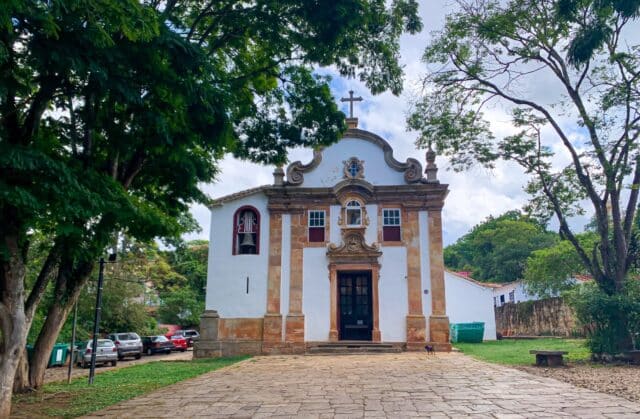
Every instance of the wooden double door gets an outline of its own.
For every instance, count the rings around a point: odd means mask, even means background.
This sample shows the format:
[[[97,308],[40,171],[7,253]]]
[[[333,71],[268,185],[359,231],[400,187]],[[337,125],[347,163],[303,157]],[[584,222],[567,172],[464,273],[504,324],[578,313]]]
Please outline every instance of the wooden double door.
[[[357,272],[338,272],[338,288],[339,340],[372,340],[373,321],[372,298],[372,276],[371,271],[361,271]]]

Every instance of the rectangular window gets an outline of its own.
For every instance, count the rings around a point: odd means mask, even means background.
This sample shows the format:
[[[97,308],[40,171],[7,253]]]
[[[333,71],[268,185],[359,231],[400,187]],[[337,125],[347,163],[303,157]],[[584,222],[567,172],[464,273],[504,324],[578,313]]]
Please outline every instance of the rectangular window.
[[[383,209],[382,215],[383,217],[383,241],[401,241],[401,218],[399,209]]]
[[[313,210],[308,212],[308,228],[309,232],[308,234],[309,242],[325,242],[325,210]]]
[[[510,291],[509,294],[509,302],[513,303],[514,301],[515,303],[515,291]]]

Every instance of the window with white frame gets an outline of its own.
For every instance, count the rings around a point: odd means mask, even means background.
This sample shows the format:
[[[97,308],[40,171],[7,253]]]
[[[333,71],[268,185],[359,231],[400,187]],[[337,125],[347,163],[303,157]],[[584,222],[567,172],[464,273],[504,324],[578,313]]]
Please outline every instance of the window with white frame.
[[[401,241],[401,214],[400,209],[383,209],[382,213],[383,223],[383,241]]]
[[[308,213],[308,234],[309,242],[325,242],[325,210],[310,210]]]
[[[347,203],[346,208],[345,214],[346,218],[346,224],[348,227],[361,226],[362,224],[362,208],[360,203],[356,200],[352,200]]]

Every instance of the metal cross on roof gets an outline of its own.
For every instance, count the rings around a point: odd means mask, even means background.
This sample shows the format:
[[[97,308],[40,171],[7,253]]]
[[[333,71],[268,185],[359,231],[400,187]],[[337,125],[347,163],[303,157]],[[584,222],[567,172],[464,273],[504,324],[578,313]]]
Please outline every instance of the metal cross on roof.
[[[355,97],[353,96],[354,92],[355,91],[351,90],[349,92],[349,97],[347,98],[340,98],[341,102],[349,102],[350,112],[350,118],[354,118],[353,113],[353,103],[356,102],[363,101],[363,97]]]

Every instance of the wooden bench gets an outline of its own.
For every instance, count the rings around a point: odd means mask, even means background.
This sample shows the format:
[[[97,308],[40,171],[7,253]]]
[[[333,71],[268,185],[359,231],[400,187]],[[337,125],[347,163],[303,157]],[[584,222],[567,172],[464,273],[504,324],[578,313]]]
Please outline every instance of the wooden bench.
[[[547,366],[551,367],[563,365],[563,355],[567,355],[569,353],[565,351],[534,350],[529,350],[530,354],[536,355],[536,366]]]
[[[628,351],[624,353],[628,359],[631,363],[636,365],[640,365],[640,350],[631,350],[633,351]]]

